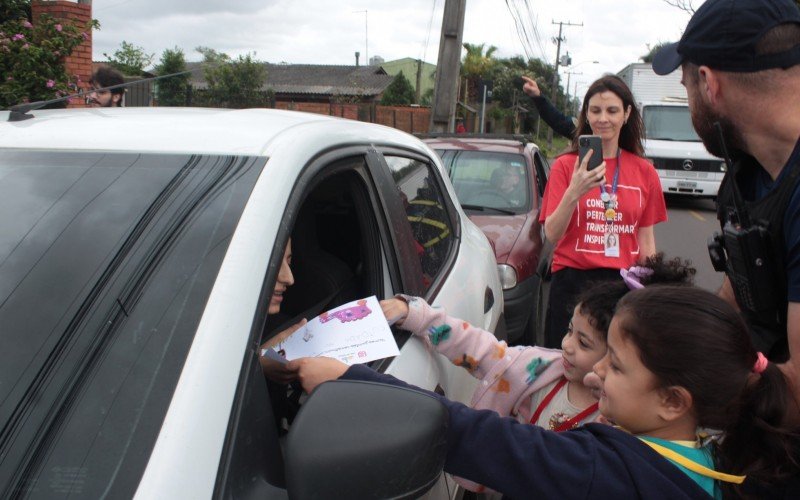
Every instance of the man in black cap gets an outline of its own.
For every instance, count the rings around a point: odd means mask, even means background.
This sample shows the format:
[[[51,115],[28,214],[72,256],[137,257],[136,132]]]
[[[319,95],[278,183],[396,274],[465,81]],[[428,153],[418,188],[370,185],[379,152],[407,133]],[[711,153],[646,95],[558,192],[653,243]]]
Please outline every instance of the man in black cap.
[[[668,74],[681,66],[694,126],[710,153],[723,157],[728,152],[734,163],[720,187],[717,204],[724,237],[716,240],[727,256],[727,262],[718,261],[726,267],[726,278],[719,293],[739,306],[749,324],[755,346],[780,366],[789,383],[795,398],[788,401],[787,416],[796,427],[800,426],[800,261],[800,82],[800,11],[793,0],[707,0],[691,18],[680,41],[662,48],[653,59],[653,70],[660,75]]]

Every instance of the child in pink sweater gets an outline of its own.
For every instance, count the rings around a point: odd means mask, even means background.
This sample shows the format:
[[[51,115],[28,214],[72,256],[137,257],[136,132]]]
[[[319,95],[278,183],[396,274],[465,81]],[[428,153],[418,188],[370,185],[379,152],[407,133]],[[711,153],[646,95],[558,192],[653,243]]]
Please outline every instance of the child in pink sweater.
[[[464,368],[481,381],[470,403],[476,409],[492,409],[503,416],[510,416],[524,423],[529,423],[555,431],[564,431],[597,419],[599,415],[597,399],[583,382],[584,377],[605,354],[608,328],[616,304],[629,290],[656,283],[691,284],[695,270],[679,258],[668,261],[660,253],[648,259],[645,266],[620,271],[623,278],[618,281],[595,283],[579,296],[560,350],[529,346],[510,347],[491,333],[447,315],[444,309],[430,306],[421,298],[400,296],[380,302],[384,313],[389,320],[423,340],[427,347],[445,356],[454,364]],[[465,487],[476,491],[484,490],[480,485],[459,480]]]

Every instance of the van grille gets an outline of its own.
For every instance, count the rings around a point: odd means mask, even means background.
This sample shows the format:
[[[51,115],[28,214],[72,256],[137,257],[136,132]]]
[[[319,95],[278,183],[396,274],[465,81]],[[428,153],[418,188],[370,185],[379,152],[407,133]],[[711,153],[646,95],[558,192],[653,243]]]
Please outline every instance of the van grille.
[[[658,158],[651,158],[656,169],[680,171],[682,177],[690,177],[691,173],[714,172],[724,172],[721,168],[723,160],[708,160],[680,159],[672,158],[668,159]],[[691,168],[685,168],[684,162],[691,162]]]

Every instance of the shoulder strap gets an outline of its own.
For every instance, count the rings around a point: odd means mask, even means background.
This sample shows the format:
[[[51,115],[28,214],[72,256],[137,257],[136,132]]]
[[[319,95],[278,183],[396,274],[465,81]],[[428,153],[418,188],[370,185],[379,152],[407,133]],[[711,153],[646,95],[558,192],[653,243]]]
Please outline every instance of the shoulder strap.
[[[675,451],[663,446],[644,439],[639,439],[649,446],[662,456],[700,475],[711,478],[715,480],[737,484],[741,484],[745,480],[746,476],[739,476],[719,472],[697,463]]]

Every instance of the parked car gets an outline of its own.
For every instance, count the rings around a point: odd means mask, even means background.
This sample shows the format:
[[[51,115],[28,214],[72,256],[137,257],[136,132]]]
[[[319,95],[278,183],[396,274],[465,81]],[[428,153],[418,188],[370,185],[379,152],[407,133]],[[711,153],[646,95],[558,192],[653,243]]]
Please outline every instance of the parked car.
[[[460,204],[472,221],[480,227],[493,244],[504,297],[504,318],[510,343],[534,345],[537,326],[536,304],[540,285],[537,273],[544,239],[538,219],[549,166],[536,145],[521,136],[498,136],[463,134],[436,134],[425,136],[424,141],[440,155],[452,182]]]
[[[454,201],[456,196],[438,158],[419,139],[386,127],[291,111],[145,108],[32,111],[22,121],[6,121],[10,114],[0,110],[0,369],[0,496],[35,498],[306,498],[313,497],[386,498],[428,493],[428,498],[446,498],[454,485],[442,475],[444,417],[429,402],[364,383],[344,383],[313,394],[303,405],[283,451],[276,420],[289,416],[282,405],[272,405],[258,359],[259,345],[280,330],[279,320],[313,316],[349,300],[374,295],[382,299],[401,292],[419,296],[493,332],[502,314],[503,298],[490,243]],[[371,364],[376,369],[460,401],[469,401],[475,382],[469,373],[428,352],[419,340],[397,330],[399,356]],[[295,283],[284,296],[281,318],[266,315],[286,243],[292,237]],[[317,429],[327,429],[323,452],[310,463],[299,458]],[[361,436],[340,449],[329,443],[345,436]],[[285,403],[286,391],[277,388],[272,399]]]

